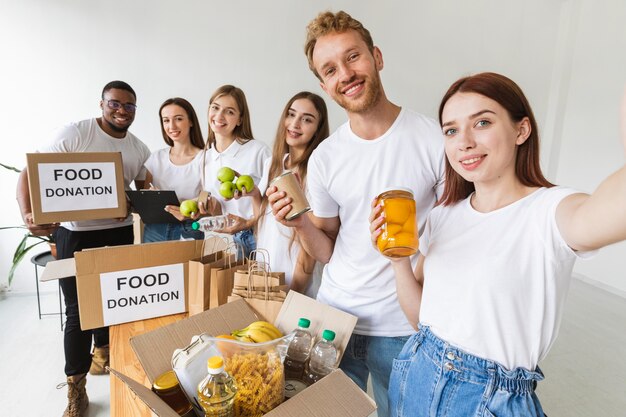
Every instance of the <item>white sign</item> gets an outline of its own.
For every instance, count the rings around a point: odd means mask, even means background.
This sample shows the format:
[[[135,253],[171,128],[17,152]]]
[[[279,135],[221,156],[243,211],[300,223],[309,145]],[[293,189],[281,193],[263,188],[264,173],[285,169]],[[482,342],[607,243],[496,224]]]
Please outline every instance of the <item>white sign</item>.
[[[185,312],[184,270],[183,263],[105,273],[100,273],[100,280],[103,310],[103,324],[106,326],[155,317]]]
[[[118,208],[115,166],[114,162],[81,162],[79,163],[42,163],[38,164],[42,213],[51,212]]]

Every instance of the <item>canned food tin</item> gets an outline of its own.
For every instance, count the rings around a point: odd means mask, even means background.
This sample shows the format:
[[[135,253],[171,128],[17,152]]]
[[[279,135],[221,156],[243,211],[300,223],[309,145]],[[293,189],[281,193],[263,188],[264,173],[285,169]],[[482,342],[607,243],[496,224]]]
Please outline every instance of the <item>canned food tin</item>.
[[[285,171],[285,172],[271,181],[269,186],[275,186],[280,191],[284,191],[292,200],[291,204],[292,208],[289,213],[285,217],[286,220],[292,220],[305,213],[311,210],[309,203],[295,175],[290,171]]]

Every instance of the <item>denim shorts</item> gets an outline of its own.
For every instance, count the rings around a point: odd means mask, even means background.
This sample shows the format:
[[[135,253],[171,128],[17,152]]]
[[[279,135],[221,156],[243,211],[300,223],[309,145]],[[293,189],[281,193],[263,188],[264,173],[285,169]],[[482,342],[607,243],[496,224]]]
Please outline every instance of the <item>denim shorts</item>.
[[[420,327],[420,331],[409,339],[399,356],[394,361],[389,390],[389,399],[392,416],[435,417],[544,417],[543,411],[534,390],[537,381],[543,380],[543,375],[539,369],[534,372],[521,368],[508,371],[497,363],[474,356],[450,345],[433,334],[428,327]]]

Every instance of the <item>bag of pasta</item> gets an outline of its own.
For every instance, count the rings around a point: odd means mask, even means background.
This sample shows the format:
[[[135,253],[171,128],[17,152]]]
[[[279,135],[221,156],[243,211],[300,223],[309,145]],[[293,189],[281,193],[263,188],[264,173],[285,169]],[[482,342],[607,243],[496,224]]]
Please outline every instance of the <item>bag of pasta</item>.
[[[263,343],[248,343],[220,337],[210,337],[206,335],[200,335],[207,355],[214,355],[217,350],[224,359],[224,369],[234,378],[237,390],[234,402],[234,417],[255,417],[264,415],[282,403],[284,396],[284,380],[283,363],[290,337],[289,335]],[[192,376],[180,366],[176,366],[176,362],[181,362],[175,353],[173,360],[173,367],[177,374],[187,374],[180,376],[181,380],[190,380],[190,384],[181,384],[188,397],[192,398],[192,403],[196,405],[197,392],[190,392],[186,385],[197,390],[197,385],[201,380],[197,374]],[[206,374],[206,361],[203,362],[203,369]]]

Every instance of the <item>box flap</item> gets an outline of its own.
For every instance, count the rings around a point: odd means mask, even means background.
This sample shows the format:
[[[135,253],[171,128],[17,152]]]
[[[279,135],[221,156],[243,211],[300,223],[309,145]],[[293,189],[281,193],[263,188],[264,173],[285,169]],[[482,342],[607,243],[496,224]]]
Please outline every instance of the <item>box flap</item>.
[[[148,378],[151,382],[162,373],[172,369],[172,358],[174,350],[188,346],[193,336],[204,333],[214,336],[221,334],[228,334],[235,329],[242,328],[259,319],[259,318],[243,299],[225,304],[216,309],[208,310],[188,318],[141,335],[131,338],[130,343],[138,358]]]
[[[132,392],[133,392],[156,414],[160,417],[179,417],[179,415],[151,390],[144,386],[111,368],[109,368],[110,372],[126,384]]]
[[[40,281],[47,281],[69,277],[76,275],[76,264],[74,258],[69,258],[67,259],[57,260],[48,262],[42,273],[40,277]]]
[[[320,340],[322,334],[325,329],[331,330],[336,333],[335,345],[338,349],[339,359],[340,360],[351,336],[354,328],[357,322],[357,317],[325,304],[319,302],[311,298],[291,290],[287,296],[279,313],[274,324],[285,334],[290,332],[297,327],[299,318],[305,317],[311,321],[310,329],[316,340]]]
[[[289,417],[293,416],[306,417],[367,417],[376,410],[375,402],[348,377],[340,370],[335,370],[330,374],[282,404],[267,414],[268,417]]]

